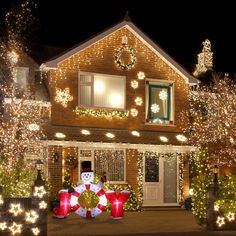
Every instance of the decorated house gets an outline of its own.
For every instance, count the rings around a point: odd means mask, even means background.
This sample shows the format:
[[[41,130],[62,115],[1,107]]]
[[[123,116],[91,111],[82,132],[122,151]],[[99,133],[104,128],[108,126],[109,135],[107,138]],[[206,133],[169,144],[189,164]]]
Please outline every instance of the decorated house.
[[[44,157],[52,194],[56,194],[63,186],[63,182],[70,180],[74,185],[81,183],[80,174],[83,161],[89,161],[95,174],[102,177],[110,184],[128,185],[132,187],[140,204],[144,206],[178,206],[188,194],[188,159],[195,147],[187,145],[187,137],[182,135],[180,127],[186,124],[180,117],[181,112],[188,109],[188,93],[191,86],[196,85],[198,81],[193,77],[127,18],[125,20],[45,63],[41,67],[43,76],[46,81],[50,95],[51,109],[51,120],[44,128],[47,139],[44,146]]]

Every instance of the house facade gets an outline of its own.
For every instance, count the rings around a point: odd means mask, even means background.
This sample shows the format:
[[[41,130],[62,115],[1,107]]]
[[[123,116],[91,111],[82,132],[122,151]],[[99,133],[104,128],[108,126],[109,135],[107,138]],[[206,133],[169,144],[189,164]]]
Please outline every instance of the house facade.
[[[195,147],[187,145],[187,137],[182,135],[180,127],[187,124],[187,116],[183,118],[181,114],[183,110],[188,110],[188,93],[190,88],[198,82],[177,63],[130,21],[125,20],[120,23],[77,46],[52,60],[46,62],[42,66],[50,95],[51,109],[51,119],[44,127],[47,138],[44,145],[44,156],[47,166],[47,173],[51,187],[51,193],[57,193],[62,187],[69,170],[70,178],[74,185],[80,183],[80,172],[83,161],[90,161],[92,168],[96,175],[103,176],[111,184],[130,185],[134,190],[138,201],[144,206],[152,206],[179,205],[188,194],[188,166],[187,161]]]

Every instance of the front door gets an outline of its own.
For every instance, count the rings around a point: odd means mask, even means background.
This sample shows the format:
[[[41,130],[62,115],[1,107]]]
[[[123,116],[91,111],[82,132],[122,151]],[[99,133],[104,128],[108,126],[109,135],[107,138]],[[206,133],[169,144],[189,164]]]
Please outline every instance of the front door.
[[[162,203],[163,195],[163,168],[163,164],[160,158],[158,157],[148,156],[144,158],[144,172],[143,193],[143,205],[146,206],[153,206],[158,205]]]

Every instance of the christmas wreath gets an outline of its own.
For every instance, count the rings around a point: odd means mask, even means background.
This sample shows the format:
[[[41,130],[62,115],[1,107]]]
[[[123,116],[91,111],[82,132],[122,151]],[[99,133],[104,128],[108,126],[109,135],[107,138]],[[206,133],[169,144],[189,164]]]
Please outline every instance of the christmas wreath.
[[[131,47],[130,47],[127,45],[122,45],[122,46],[116,49],[115,52],[115,62],[118,66],[119,67],[122,69],[126,70],[126,69],[128,70],[134,67],[136,60],[136,54],[135,50]],[[121,56],[123,52],[128,52],[130,55],[130,62],[126,64],[122,62],[121,57]]]

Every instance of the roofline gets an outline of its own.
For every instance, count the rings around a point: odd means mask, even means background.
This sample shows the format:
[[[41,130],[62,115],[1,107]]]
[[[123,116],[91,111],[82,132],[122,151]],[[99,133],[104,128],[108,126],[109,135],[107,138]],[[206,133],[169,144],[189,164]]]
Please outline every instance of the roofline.
[[[47,67],[52,68],[56,68],[58,63],[71,57],[76,53],[83,50],[92,45],[123,27],[125,27],[128,29],[151,50],[157,55],[178,74],[185,79],[185,82],[191,85],[195,85],[199,83],[199,81],[190,74],[182,67],[172,58],[161,48],[152,40],[137,27],[132,22],[124,20],[100,34],[73,48],[62,55],[52,60],[48,61],[44,63]]]

